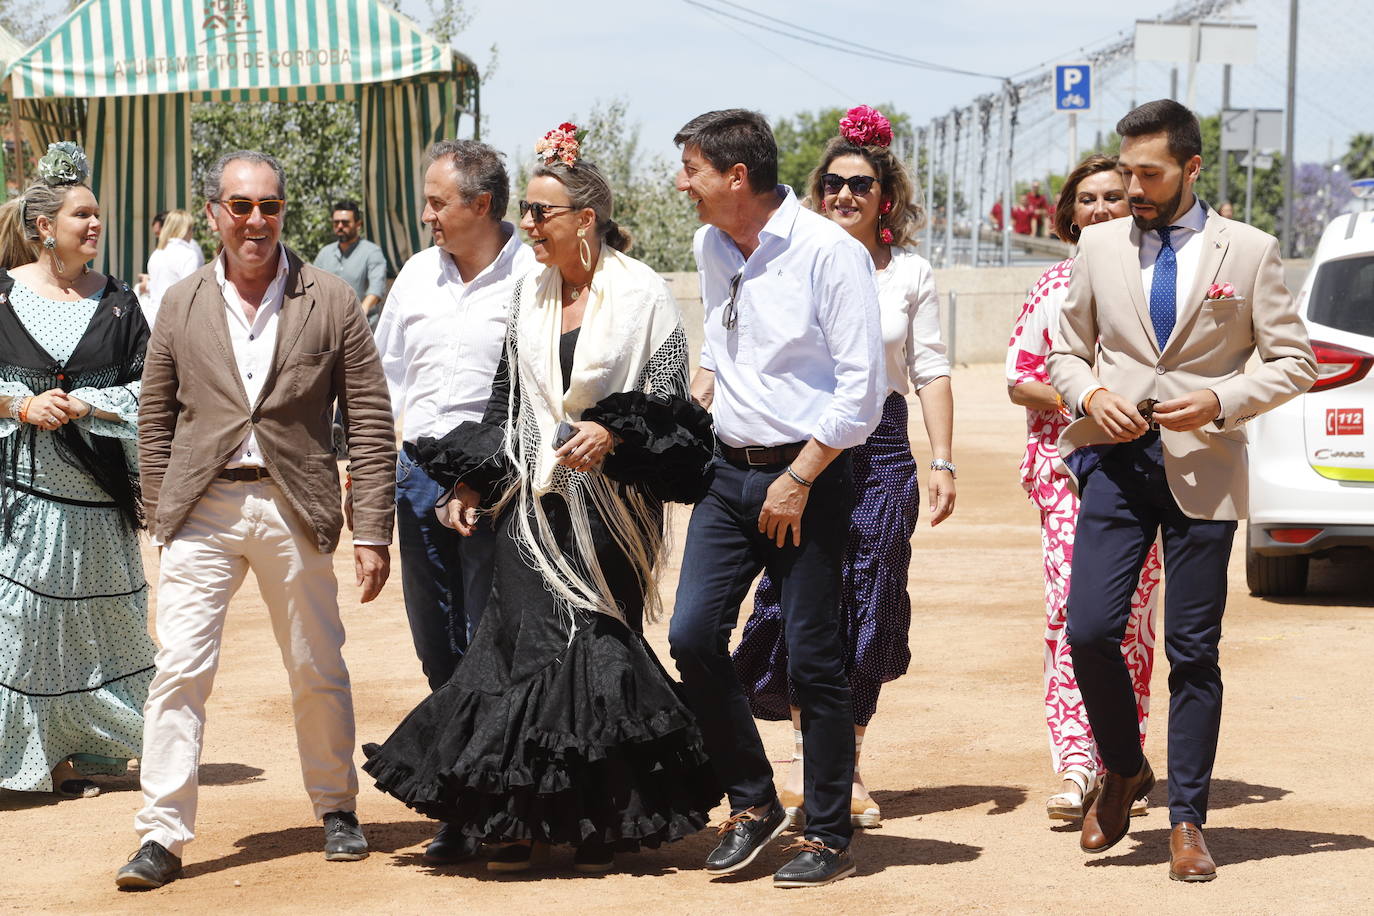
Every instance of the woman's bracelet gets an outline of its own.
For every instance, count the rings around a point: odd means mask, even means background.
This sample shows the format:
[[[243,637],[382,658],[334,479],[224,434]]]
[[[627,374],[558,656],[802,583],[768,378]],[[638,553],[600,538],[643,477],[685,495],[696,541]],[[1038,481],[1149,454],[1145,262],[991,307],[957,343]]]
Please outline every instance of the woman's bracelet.
[[[28,423],[28,410],[33,397],[27,397],[19,401],[19,405],[15,413],[16,418],[22,423]]]
[[[801,476],[793,469],[791,465],[786,466],[786,473],[796,482],[806,488],[810,489],[815,481],[809,481]]]

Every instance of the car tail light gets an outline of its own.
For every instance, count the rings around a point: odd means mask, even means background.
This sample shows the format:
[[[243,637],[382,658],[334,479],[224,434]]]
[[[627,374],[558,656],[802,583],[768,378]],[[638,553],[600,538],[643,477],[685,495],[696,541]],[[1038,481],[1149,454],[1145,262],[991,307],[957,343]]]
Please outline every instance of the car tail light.
[[[1374,355],[1340,345],[1313,340],[1311,344],[1318,364],[1318,378],[1310,390],[1315,391],[1327,390],[1360,381],[1366,376],[1374,365]]]
[[[1310,541],[1321,533],[1322,529],[1318,528],[1272,528],[1267,532],[1272,539],[1281,543],[1292,544],[1302,544]]]

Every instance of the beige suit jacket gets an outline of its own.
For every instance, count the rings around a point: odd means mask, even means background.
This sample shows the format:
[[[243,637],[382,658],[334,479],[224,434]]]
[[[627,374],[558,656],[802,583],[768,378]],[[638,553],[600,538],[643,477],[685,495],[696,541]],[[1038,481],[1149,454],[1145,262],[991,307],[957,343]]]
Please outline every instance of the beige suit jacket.
[[[267,468],[302,521],[313,530],[321,552],[334,551],[343,523],[341,495],[332,437],[332,410],[336,397],[345,419],[353,484],[355,538],[363,541],[390,544],[394,513],[395,440],[387,385],[367,322],[353,290],[343,281],[310,265],[287,248],[288,268],[272,367],[257,403],[249,405],[230,339],[225,304],[211,262],[166,293],[148,348],[141,389],[139,449],[143,498],[151,534],[164,543],[174,537],[201,496],[253,427]]]
[[[1076,407],[1084,393],[1100,385],[1134,403],[1147,398],[1166,400],[1197,390],[1212,389],[1221,404],[1221,418],[1191,432],[1160,430],[1168,483],[1179,508],[1190,517],[1223,520],[1244,518],[1248,502],[1245,422],[1309,389],[1316,377],[1315,359],[1292,297],[1285,286],[1277,241],[1266,233],[1209,211],[1201,237],[1192,243],[1202,245],[1201,260],[1190,290],[1179,289],[1177,325],[1162,353],[1153,330],[1139,259],[1142,232],[1126,217],[1084,229],[1048,365],[1051,383],[1069,405]],[[1111,441],[1094,420],[1084,417],[1067,426],[1059,441],[1061,456],[1081,446]],[[1214,283],[1232,283],[1237,295],[1226,300],[1206,300],[1206,290]],[[1252,354],[1258,354],[1258,363],[1246,368]]]

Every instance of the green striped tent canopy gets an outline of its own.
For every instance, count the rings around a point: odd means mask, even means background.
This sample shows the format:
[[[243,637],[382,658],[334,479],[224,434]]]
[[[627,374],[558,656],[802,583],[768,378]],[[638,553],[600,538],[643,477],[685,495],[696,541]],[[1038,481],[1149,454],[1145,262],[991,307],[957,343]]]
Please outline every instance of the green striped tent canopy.
[[[402,80],[427,74],[447,74],[453,69],[453,53],[401,14],[374,0],[88,0],[11,66],[12,94],[15,98],[107,97],[313,87],[338,87]]]
[[[422,203],[418,159],[430,142],[455,135],[459,109],[479,118],[477,67],[379,0],[85,0],[41,41],[11,61],[5,76],[11,98],[35,151],[58,139],[79,139],[92,160],[92,186],[109,218],[100,265],[122,279],[133,280],[155,244],[148,227],[153,214],[174,207],[192,208],[195,196],[190,186],[190,102],[332,101],[357,102],[362,130],[365,234],[382,246],[394,271],[425,242],[418,212]]]

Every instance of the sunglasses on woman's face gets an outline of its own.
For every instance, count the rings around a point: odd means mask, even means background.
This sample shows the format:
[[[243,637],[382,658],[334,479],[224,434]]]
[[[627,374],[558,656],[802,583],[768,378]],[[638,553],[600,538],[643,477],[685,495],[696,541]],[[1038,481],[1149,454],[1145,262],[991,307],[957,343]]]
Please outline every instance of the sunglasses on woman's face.
[[[542,223],[547,219],[551,210],[571,210],[576,208],[569,205],[556,205],[538,202],[531,202],[524,200],[519,200],[518,206],[521,217],[532,212],[534,223]]]
[[[877,180],[874,176],[854,175],[846,178],[833,173],[827,173],[822,176],[821,182],[824,190],[827,194],[836,194],[847,184],[853,194],[861,196],[866,194]]]
[[[264,217],[275,217],[281,214],[285,202],[281,199],[270,199],[256,200],[245,198],[228,198],[214,201],[227,209],[236,218],[248,218],[256,207]]]

